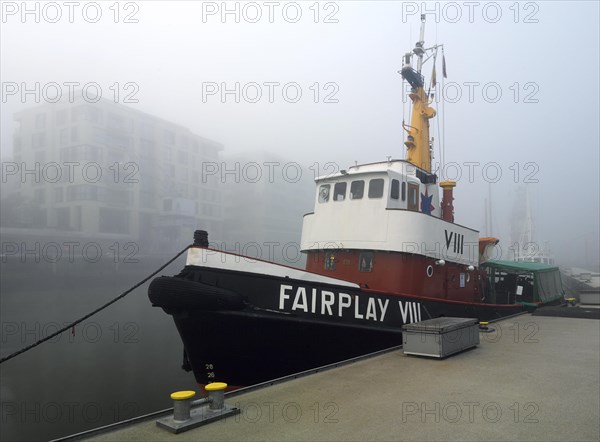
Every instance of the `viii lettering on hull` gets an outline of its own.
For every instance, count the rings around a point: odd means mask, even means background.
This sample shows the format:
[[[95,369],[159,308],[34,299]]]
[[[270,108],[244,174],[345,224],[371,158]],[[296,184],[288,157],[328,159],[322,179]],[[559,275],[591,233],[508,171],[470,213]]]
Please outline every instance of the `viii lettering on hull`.
[[[453,192],[457,183],[450,180],[438,181],[437,175],[431,171],[433,142],[429,135],[429,120],[437,114],[431,106],[436,88],[435,73],[427,86],[421,73],[424,55],[434,65],[441,54],[444,75],[443,45],[424,46],[424,20],[422,16],[420,40],[412,51],[405,55],[401,75],[411,85],[412,117],[410,124],[402,123],[406,136],[406,158],[352,166],[335,174],[317,178],[313,213],[304,215],[301,248],[307,257],[304,270],[209,248],[207,232],[196,231],[193,246],[189,249],[185,268],[176,276],[156,278],[149,287],[149,300],[172,316],[184,344],[184,368],[192,369],[199,384],[221,381],[238,386],[251,385],[402,344],[402,325],[442,316],[467,317],[483,320],[497,319],[533,309],[540,305],[561,302],[564,294],[557,267],[532,263],[504,263],[488,259],[498,238],[479,237],[479,232],[454,222]]]

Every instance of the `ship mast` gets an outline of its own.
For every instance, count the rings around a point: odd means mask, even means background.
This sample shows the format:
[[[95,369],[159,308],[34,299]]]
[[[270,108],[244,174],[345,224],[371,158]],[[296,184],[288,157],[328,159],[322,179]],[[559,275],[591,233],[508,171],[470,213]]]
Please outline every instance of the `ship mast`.
[[[430,98],[424,89],[424,78],[421,73],[423,62],[423,57],[426,52],[432,50],[437,51],[438,45],[427,49],[424,48],[425,15],[421,15],[420,39],[416,44],[412,52],[405,54],[403,67],[400,73],[404,79],[408,81],[412,88],[409,96],[412,101],[412,112],[411,125],[408,126],[403,123],[404,128],[408,134],[405,144],[407,148],[407,161],[431,174],[431,168],[432,158],[429,133],[429,120],[436,115],[436,111],[430,106]],[[411,60],[414,54],[417,58],[417,70],[412,67]],[[432,87],[435,87],[435,80],[432,80]]]

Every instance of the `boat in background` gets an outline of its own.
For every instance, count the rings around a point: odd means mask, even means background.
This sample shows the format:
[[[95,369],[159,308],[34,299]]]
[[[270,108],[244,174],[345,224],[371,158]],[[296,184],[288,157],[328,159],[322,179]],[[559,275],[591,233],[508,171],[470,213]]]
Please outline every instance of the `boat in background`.
[[[558,266],[537,262],[490,260],[481,265],[489,274],[490,288],[487,294],[490,298],[490,302],[497,303],[518,303],[524,305],[530,310],[534,309],[541,305],[548,305],[562,302],[566,295],[561,276],[561,272]]]
[[[429,135],[429,122],[437,113],[431,106],[435,89],[435,74],[427,88],[421,70],[426,60],[435,61],[442,44],[426,48],[424,42],[424,15],[419,39],[413,50],[405,55],[401,75],[411,85],[412,120],[405,125],[407,158],[353,166],[332,175],[317,178],[313,212],[304,216],[301,249],[308,257],[303,270],[209,248],[207,232],[196,231],[193,247],[189,249],[185,268],[177,276],[156,278],[150,285],[148,293],[151,302],[172,316],[184,344],[184,368],[192,370],[199,384],[221,380],[235,386],[251,385],[402,344],[402,325],[442,316],[466,317],[493,320],[524,312],[536,302],[520,302],[516,297],[503,297],[491,289],[500,281],[492,270],[490,278],[484,265],[498,240],[494,238],[479,238],[479,231],[454,222],[453,192],[457,183],[450,180],[439,181],[432,168],[432,140]]]
[[[554,257],[550,249],[548,242],[541,243],[535,240],[534,223],[532,212],[532,206],[529,187],[525,185],[518,188],[516,193],[511,216],[511,244],[509,248],[509,252],[513,261],[539,263],[554,266],[555,262]]]

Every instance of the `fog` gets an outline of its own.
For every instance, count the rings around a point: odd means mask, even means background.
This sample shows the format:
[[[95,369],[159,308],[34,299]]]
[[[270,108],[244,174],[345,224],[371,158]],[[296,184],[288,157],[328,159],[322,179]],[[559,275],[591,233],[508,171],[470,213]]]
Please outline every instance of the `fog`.
[[[500,6],[404,2],[343,2],[270,7],[261,3],[163,2],[120,4],[119,14],[102,4],[100,20],[97,8],[39,7],[39,16],[4,6],[2,29],[2,161],[11,161],[15,112],[45,102],[43,87],[53,81],[62,86],[63,99],[70,92],[65,83],[98,83],[103,97],[177,124],[223,145],[222,157],[241,155],[250,160],[254,152],[270,152],[285,161],[302,163],[304,176],[313,174],[310,165],[334,162],[340,169],[358,163],[404,157],[402,121],[408,108],[399,71],[402,55],[414,46],[420,27],[419,12],[428,11],[425,44],[443,43],[447,66],[446,99],[436,105],[439,115],[431,130],[436,144],[436,164],[440,163],[439,146],[443,143],[446,165],[446,176],[457,179],[456,221],[510,242],[510,213],[517,185],[528,183],[531,192],[536,241],[549,241],[559,264],[597,266],[598,254],[582,251],[585,243],[598,245],[598,5],[593,3],[541,2]],[[485,232],[484,203],[491,191],[494,232]],[[23,94],[24,88],[34,89],[40,82],[41,97]],[[240,83],[238,97],[233,93],[222,95],[222,89],[235,90],[235,82]],[[422,70],[429,81],[431,61]],[[303,96],[294,102],[298,89]],[[56,95],[49,87],[45,95]]]
[[[424,45],[443,44],[448,78],[442,78],[441,56],[437,61],[437,117],[433,120],[434,166],[440,178],[455,179],[455,222],[499,238],[506,260],[511,243],[512,215],[520,188],[528,188],[534,241],[550,248],[558,265],[598,269],[600,244],[599,116],[599,6],[597,2],[454,2],[448,3],[339,1],[335,2],[251,2],[137,1],[66,4],[40,3],[2,2],[0,135],[2,166],[1,203],[3,303],[24,281],[39,290],[48,280],[31,281],[31,272],[44,271],[44,278],[63,279],[59,286],[82,287],[81,275],[120,275],[122,285],[111,284],[106,300],[148,274],[190,242],[195,228],[207,228],[212,245],[301,267],[303,262],[297,251],[303,214],[312,211],[315,177],[362,163],[405,158],[403,120],[410,122],[407,84],[399,74],[403,56],[419,40],[420,14],[428,11]],[[94,110],[121,115],[129,129],[103,129],[103,144],[117,143],[124,151],[112,158],[89,147],[77,163],[97,162],[104,177],[115,177],[114,164],[121,163],[112,190],[124,193],[114,207],[132,209],[132,219],[123,221],[112,211],[88,222],[85,214],[51,215],[52,211],[69,199],[47,175],[25,174],[21,168],[65,163],[55,109],[67,109],[67,121],[78,121],[72,112],[79,105],[85,105],[83,120],[92,121]],[[181,151],[180,137],[200,143],[199,164],[185,153],[170,171],[165,158]],[[137,124],[143,120],[158,131],[142,146]],[[153,199],[142,213],[136,186],[148,186]],[[93,145],[94,133],[81,126],[76,144]],[[173,153],[162,135],[165,127],[177,135]],[[431,59],[422,68],[427,83],[431,82]],[[81,201],[103,199],[95,193],[76,197]],[[56,252],[48,243],[58,244],[63,254],[56,264]],[[162,312],[156,312],[167,328],[174,328]],[[76,242],[71,261],[66,242]],[[33,121],[40,111],[49,115],[44,121]],[[99,249],[103,259],[88,259]],[[174,216],[165,216],[167,200]],[[82,250],[89,243],[95,243],[94,250]],[[134,182],[122,179],[131,172]]]

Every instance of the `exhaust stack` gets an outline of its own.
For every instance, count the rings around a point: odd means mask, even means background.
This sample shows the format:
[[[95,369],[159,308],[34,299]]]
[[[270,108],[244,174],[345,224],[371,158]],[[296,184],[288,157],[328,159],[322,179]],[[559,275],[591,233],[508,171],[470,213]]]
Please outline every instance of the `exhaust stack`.
[[[446,180],[439,183],[443,190],[443,197],[441,205],[442,207],[442,219],[449,222],[454,222],[453,192],[453,188],[456,186],[456,182],[451,180]]]

